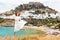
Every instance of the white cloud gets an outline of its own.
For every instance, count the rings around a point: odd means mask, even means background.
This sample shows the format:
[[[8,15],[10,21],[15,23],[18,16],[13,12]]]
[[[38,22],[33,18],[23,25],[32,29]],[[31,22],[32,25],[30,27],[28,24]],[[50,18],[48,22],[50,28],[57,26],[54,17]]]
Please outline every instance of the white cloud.
[[[8,10],[12,9],[21,4],[31,2],[37,2],[35,1],[39,2],[43,3],[43,4],[48,6],[59,11],[60,11],[60,7],[59,3],[60,5],[60,0],[0,0],[0,12],[4,12]]]

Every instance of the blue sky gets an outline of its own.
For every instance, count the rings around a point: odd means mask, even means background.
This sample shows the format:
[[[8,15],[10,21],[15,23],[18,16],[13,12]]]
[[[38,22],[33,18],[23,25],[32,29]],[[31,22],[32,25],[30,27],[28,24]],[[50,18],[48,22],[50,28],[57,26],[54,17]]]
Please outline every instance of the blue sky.
[[[49,6],[49,7],[54,9],[60,12],[60,0],[0,0],[0,12],[3,12],[13,9],[19,5],[24,3],[33,2],[40,2],[47,6]]]

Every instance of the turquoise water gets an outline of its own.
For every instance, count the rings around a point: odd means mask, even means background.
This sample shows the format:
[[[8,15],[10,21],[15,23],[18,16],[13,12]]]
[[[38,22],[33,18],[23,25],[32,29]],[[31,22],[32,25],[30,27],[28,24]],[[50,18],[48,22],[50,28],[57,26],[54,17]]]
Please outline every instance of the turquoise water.
[[[14,36],[14,28],[12,27],[0,27],[0,37],[12,36]],[[27,29],[25,30],[21,30],[17,32],[16,31],[16,36],[21,36],[32,35],[36,34],[36,30]]]

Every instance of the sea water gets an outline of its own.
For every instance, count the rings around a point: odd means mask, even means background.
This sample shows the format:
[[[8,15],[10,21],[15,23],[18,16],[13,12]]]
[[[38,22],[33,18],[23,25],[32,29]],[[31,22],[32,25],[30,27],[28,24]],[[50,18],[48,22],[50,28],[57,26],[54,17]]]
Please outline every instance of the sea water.
[[[8,37],[6,36],[13,37],[14,35],[14,28],[12,27],[0,27],[0,37]],[[25,30],[21,30],[17,32],[16,31],[16,36],[23,36],[30,35],[34,35],[36,31],[36,30],[27,29]]]

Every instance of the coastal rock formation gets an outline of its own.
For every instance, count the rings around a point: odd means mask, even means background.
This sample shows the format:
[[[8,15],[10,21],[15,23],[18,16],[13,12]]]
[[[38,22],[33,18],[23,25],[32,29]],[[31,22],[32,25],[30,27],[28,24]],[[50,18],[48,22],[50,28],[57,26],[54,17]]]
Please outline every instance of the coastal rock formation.
[[[6,27],[9,27],[9,26],[11,27],[14,26],[14,20],[11,19],[3,19],[2,22],[0,22],[0,26],[4,26],[5,27],[6,26]],[[1,21],[1,20],[0,21]]]

